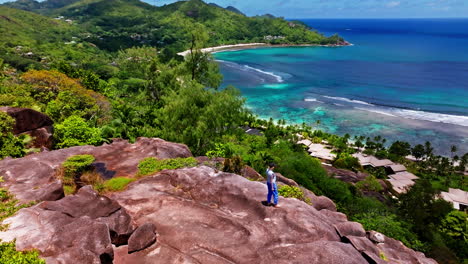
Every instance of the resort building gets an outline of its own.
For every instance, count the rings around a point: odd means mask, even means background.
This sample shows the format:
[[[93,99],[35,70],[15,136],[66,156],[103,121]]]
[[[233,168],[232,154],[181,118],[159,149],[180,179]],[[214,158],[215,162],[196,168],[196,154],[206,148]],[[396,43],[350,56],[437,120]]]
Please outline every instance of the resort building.
[[[415,182],[411,180],[396,180],[391,178],[387,180],[392,184],[392,186],[393,190],[397,192],[399,194],[405,193],[411,186],[415,184]]]
[[[375,168],[380,167],[386,167],[391,165],[395,165],[391,160],[385,159],[381,160],[373,156],[367,155],[360,153],[356,153],[352,156],[358,159],[360,164],[364,167],[366,166],[370,166]]]
[[[441,192],[441,198],[445,200],[452,203],[454,208],[461,211],[468,210],[468,192],[458,189],[449,188],[449,192]]]
[[[302,144],[308,147],[308,151],[310,154],[310,156],[317,158],[321,160],[329,163],[336,159],[336,154],[332,153],[332,148],[324,144],[317,144],[307,139],[304,139],[297,142],[298,144]]]
[[[405,166],[400,164],[395,164],[387,166],[387,168],[386,168],[389,174],[395,174],[401,172],[405,172],[407,170]]]
[[[330,162],[334,161],[336,158],[336,154],[332,153],[332,149],[326,147],[328,146],[321,144],[315,144],[313,143],[309,145],[309,147],[308,151],[312,157],[315,157],[323,161]]]

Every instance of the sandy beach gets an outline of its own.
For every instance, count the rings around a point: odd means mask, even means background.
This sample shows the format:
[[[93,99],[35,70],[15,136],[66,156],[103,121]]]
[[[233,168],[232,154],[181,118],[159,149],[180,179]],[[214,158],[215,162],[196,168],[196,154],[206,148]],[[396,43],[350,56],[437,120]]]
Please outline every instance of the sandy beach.
[[[350,46],[354,45],[348,42],[345,42],[345,44],[322,45],[316,44],[279,44],[255,43],[245,43],[229,45],[224,45],[212,47],[205,48],[201,49],[202,52],[206,53],[213,53],[223,51],[238,49],[244,49],[262,47],[308,47],[312,46],[323,47],[335,47],[346,46]],[[190,53],[190,49],[185,51],[177,53],[179,55],[184,57]]]

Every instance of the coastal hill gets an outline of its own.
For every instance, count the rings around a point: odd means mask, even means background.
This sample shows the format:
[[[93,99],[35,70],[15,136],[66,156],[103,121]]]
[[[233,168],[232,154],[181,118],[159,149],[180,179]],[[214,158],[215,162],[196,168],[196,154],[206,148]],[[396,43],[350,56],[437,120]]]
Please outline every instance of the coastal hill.
[[[36,249],[48,263],[205,263],[291,263],[345,263],[352,264],[377,263],[436,264],[433,260],[404,246],[401,242],[372,231],[366,232],[359,223],[348,221],[346,215],[336,212],[336,206],[328,198],[307,192],[307,202],[292,198],[281,198],[281,208],[268,207],[262,204],[266,194],[266,188],[264,183],[247,179],[239,175],[222,172],[207,166],[206,157],[186,168],[172,169],[141,175],[141,160],[150,157],[173,162],[181,158],[190,159],[192,155],[186,146],[158,139],[140,138],[133,144],[120,140],[100,147],[82,146],[36,154],[18,159],[7,159],[0,161],[0,174],[5,175],[1,187],[6,187],[23,203],[38,201],[36,205],[19,210],[17,214],[2,222],[9,226],[0,233],[0,240],[9,241],[16,239],[17,250]],[[81,188],[74,194],[63,197],[64,189],[57,173],[67,158],[82,154],[91,155],[96,159],[91,165],[91,171],[104,178],[129,179],[120,191],[106,191],[101,195],[89,185]],[[288,180],[288,184],[297,185],[294,181]]]
[[[256,17],[248,17],[238,12],[230,6],[226,9],[208,4],[200,0],[180,1],[172,4],[156,7],[137,0],[92,0],[69,1],[49,0],[41,2],[23,0],[7,3],[2,6],[22,9],[47,15],[54,18],[63,17],[63,20],[69,19],[70,23],[89,34],[86,40],[105,50],[114,51],[134,46],[149,45],[160,48],[167,48],[179,52],[187,49],[190,42],[190,32],[197,29],[208,34],[209,38],[206,45],[211,46],[252,42],[268,42],[274,44],[338,44],[342,39],[338,37],[328,38],[298,22],[290,22],[280,18]]]

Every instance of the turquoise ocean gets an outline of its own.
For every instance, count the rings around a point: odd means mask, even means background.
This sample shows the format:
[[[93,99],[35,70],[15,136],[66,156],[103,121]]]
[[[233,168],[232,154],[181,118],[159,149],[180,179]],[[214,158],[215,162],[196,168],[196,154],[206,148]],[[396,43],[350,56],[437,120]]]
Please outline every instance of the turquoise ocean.
[[[223,86],[232,85],[240,89],[250,109],[262,118],[284,119],[290,123],[306,123],[324,131],[340,135],[384,136],[389,142],[403,140],[415,145],[430,141],[438,154],[449,154],[451,145],[457,146],[459,155],[468,152],[468,19],[302,19],[303,22],[326,35],[338,34],[354,45],[343,47],[287,47],[259,48],[218,52],[214,54],[224,78]]]

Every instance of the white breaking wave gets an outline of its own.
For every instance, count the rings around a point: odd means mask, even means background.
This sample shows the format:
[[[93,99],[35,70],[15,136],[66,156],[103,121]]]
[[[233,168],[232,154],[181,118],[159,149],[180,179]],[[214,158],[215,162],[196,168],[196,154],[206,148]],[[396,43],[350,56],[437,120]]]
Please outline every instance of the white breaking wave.
[[[395,117],[397,116],[390,113],[383,110],[376,109],[366,108],[355,107],[355,109],[371,112],[385,115]]]
[[[309,102],[317,102],[317,99],[315,98],[305,98],[304,101]]]
[[[247,65],[244,65],[245,68],[251,70],[256,71],[260,73],[274,77],[279,82],[284,82],[283,78],[280,76],[274,73],[261,70],[262,69],[258,69]]]
[[[468,116],[453,115],[447,114],[437,113],[422,111],[404,109],[392,108],[373,108],[361,107],[363,108],[356,107],[356,109],[377,113],[389,116],[397,117],[401,117],[409,119],[420,120],[435,122],[464,126],[468,127]]]
[[[463,116],[446,114],[436,113],[421,111],[402,109],[395,109],[394,112],[396,115],[401,116],[406,118],[423,120],[446,123],[464,126],[468,126],[468,116]]]
[[[367,105],[373,106],[373,104],[358,100],[356,100],[340,97],[324,96],[323,97],[330,99],[352,103],[358,104]]]
[[[285,81],[284,80],[281,76],[276,74],[272,72],[262,71],[264,70],[259,69],[246,65],[241,65],[237,63],[233,62],[216,59],[215,61],[222,63],[230,67],[237,68],[245,71],[246,70],[254,71],[259,73],[273,77],[279,82],[281,83]]]

